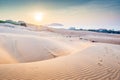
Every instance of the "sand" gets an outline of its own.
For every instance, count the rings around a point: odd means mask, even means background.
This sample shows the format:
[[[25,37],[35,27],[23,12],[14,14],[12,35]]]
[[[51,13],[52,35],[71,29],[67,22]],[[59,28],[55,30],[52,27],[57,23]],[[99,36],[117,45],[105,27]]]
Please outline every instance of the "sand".
[[[34,29],[29,30],[28,28],[9,28],[9,24],[7,28],[2,25],[0,28],[0,39],[0,80],[120,80],[120,50],[119,39],[120,39],[119,35],[115,35],[89,32],[84,31],[80,32],[68,31],[61,29],[58,30],[56,29],[45,28],[37,31]],[[97,40],[97,42],[92,42],[91,39],[93,40]],[[70,33],[72,32],[73,34]]]

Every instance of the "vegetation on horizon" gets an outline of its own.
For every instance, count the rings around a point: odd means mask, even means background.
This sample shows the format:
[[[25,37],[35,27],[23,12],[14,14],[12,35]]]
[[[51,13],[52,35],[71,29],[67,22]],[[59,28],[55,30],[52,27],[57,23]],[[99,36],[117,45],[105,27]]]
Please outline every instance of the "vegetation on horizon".
[[[0,20],[0,23],[10,23],[11,24],[24,26],[26,27],[28,25],[23,21],[18,21],[18,22],[11,20],[7,20],[3,21],[5,20]]]
[[[120,31],[116,31],[112,29],[113,30],[109,29],[110,30],[106,29],[77,29],[74,27],[70,27],[69,30],[73,30],[78,31],[82,30],[83,31],[89,31],[96,32],[107,33],[116,34],[120,34]]]

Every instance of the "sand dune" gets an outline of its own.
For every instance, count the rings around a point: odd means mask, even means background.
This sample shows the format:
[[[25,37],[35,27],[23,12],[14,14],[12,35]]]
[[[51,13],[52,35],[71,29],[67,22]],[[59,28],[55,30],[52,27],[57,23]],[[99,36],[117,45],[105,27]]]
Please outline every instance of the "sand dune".
[[[10,28],[8,29],[3,27],[0,30],[1,31],[0,36],[0,80],[120,80],[120,45],[117,45],[119,42],[119,35],[113,35],[97,33],[85,32],[79,32],[79,34],[76,32],[69,31],[63,32],[66,30],[56,30],[47,28],[39,32],[33,31],[31,31],[25,28],[22,33],[23,28],[19,28],[19,30],[15,29],[11,32]],[[109,37],[104,43],[99,43],[104,41],[106,36]],[[89,39],[98,40],[98,42],[91,42],[91,40]],[[108,40],[113,40],[111,39],[115,38],[115,40],[109,42]],[[110,44],[110,43],[114,43],[116,44]],[[118,42],[115,43],[117,40]],[[99,35],[100,37],[97,36]],[[72,37],[67,37],[70,36]],[[105,42],[108,41],[107,43]]]
[[[58,57],[64,55],[66,55],[71,53],[73,48],[70,47],[63,43],[61,43],[57,41],[46,38],[34,36],[27,35],[21,36],[23,35],[6,34],[2,34],[2,37],[1,38],[4,38],[2,40],[0,38],[0,44],[1,42],[2,46],[1,44],[2,48],[3,48],[10,53],[7,53],[12,57],[19,62],[24,62],[39,61],[48,59]],[[1,57],[4,57],[7,55],[3,55],[3,56],[1,54]],[[3,40],[4,41],[4,45],[2,41]],[[7,58],[3,58],[5,59]]]
[[[0,78],[3,79],[23,79],[44,80],[70,80],[68,79],[77,80],[97,80],[119,80],[120,78],[120,63],[119,65],[120,58],[118,53],[120,53],[120,51],[118,50],[116,50],[120,48],[120,46],[118,45],[100,44],[95,44],[95,45],[88,48],[81,52],[81,51],[75,54],[73,54],[66,56],[60,57],[58,58],[45,61],[30,63],[15,64],[7,65],[0,65],[0,75],[1,73]],[[112,52],[107,52],[107,50],[110,51],[114,51]],[[110,45],[110,49],[109,47]],[[100,50],[100,54],[99,52]]]

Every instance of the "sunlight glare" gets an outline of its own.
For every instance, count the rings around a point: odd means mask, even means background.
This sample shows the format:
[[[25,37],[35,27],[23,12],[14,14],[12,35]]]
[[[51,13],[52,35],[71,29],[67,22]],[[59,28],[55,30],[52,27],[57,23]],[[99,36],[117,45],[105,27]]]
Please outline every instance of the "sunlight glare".
[[[43,13],[39,12],[40,13],[36,13],[34,16],[36,21],[42,21],[43,17]]]

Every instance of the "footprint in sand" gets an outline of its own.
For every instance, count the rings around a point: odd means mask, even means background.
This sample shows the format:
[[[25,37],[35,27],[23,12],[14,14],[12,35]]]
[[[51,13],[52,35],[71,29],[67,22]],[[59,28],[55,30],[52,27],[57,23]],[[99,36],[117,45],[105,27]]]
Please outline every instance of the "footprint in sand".
[[[100,66],[102,66],[102,63],[96,63]]]
[[[120,62],[117,63],[120,65]]]
[[[98,61],[103,62],[102,58],[101,60]]]
[[[99,63],[98,61],[97,65],[102,66],[103,64],[102,65],[103,60],[99,57],[98,56]]]

